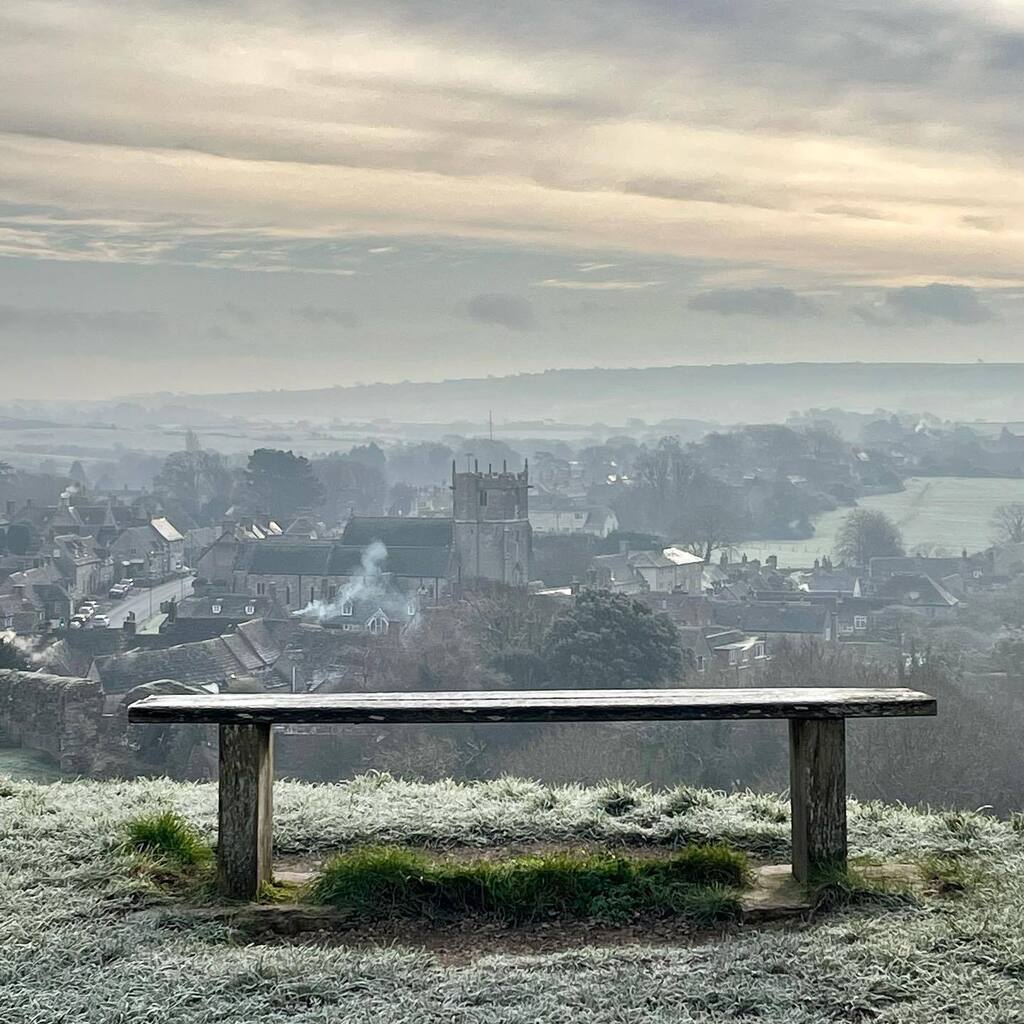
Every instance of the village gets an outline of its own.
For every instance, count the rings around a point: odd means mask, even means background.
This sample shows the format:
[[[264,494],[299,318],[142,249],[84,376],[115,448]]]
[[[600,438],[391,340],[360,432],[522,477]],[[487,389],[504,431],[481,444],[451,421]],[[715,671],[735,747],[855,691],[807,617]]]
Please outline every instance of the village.
[[[559,686],[566,681],[552,641],[556,622],[584,614],[579,603],[597,601],[598,627],[612,636],[632,607],[664,626],[667,661],[650,655],[599,676],[608,687],[643,681],[655,685],[756,686],[777,657],[805,646],[835,650],[866,665],[903,666],[998,600],[1024,572],[1024,514],[1007,505],[996,541],[982,550],[907,554],[890,525],[850,505],[845,551],[804,564],[737,556],[732,541],[751,528],[806,534],[812,512],[898,485],[908,437],[933,452],[943,444],[934,435],[902,431],[895,416],[885,429],[872,424],[873,445],[848,444],[829,423],[735,429],[683,444],[669,437],[647,446],[624,436],[577,451],[535,449],[530,456],[491,438],[474,443],[501,464],[434,444],[406,445],[391,451],[391,462],[405,478],[385,484],[386,449],[372,443],[320,461],[264,448],[253,453],[245,473],[228,473],[191,433],[182,452],[169,456],[153,487],[136,491],[92,489],[79,471],[64,481],[57,504],[9,501],[0,525],[0,629],[12,667],[89,680],[96,690],[86,717],[105,742],[69,746],[90,753],[77,769],[96,773],[162,769],[184,775],[209,772],[201,736],[183,753],[138,752],[126,721],[127,707],[152,693],[341,693],[377,689]],[[1015,635],[1007,625],[997,628],[974,668],[997,671],[1000,651]],[[299,761],[315,778],[323,730],[308,726]],[[1005,428],[988,450],[1007,453],[1020,448]],[[448,455],[447,482],[429,482]],[[9,721],[6,735],[17,740],[20,728]]]

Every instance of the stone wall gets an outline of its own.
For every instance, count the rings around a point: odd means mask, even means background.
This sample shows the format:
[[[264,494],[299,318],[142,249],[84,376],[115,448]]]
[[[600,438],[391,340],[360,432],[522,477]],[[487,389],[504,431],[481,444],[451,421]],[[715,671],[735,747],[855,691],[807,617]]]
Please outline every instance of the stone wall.
[[[63,772],[74,774],[92,773],[102,746],[101,739],[104,729],[102,717],[103,697],[99,683],[77,678],[5,670],[0,672],[0,742],[43,752],[51,756]]]

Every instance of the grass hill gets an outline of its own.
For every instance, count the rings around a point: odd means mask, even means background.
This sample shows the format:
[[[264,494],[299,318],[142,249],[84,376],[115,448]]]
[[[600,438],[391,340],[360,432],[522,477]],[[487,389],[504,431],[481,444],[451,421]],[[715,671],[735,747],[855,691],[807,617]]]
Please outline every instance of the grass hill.
[[[168,901],[119,846],[127,822],[141,815],[175,810],[211,838],[216,820],[215,786],[160,781],[39,783],[0,780],[0,1019],[7,1024],[143,1024],[370,1022],[605,1024],[630,1021],[884,1022],[1017,1021],[1024,1019],[1024,838],[1017,823],[968,812],[926,813],[877,804],[850,804],[850,834],[856,856],[915,862],[930,884],[913,900],[870,902],[830,912],[803,924],[704,932],[669,939],[656,934],[605,947],[593,945],[529,955],[473,951],[463,939],[459,957],[398,943],[383,947],[349,943],[341,936],[251,944],[212,920],[160,918],[153,908]],[[281,856],[311,857],[354,843],[476,848],[482,852],[581,843],[609,848],[667,847],[694,841],[725,841],[755,857],[786,858],[785,803],[773,797],[679,789],[661,794],[630,786],[553,788],[511,779],[475,784],[419,784],[368,775],[340,785],[279,784],[275,787],[277,852]]]

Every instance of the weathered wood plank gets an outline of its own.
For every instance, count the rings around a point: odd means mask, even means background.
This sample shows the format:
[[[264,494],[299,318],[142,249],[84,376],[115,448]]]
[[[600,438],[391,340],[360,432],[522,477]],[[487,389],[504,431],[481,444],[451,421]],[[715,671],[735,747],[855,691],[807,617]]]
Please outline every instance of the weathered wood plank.
[[[791,720],[790,725],[790,780],[792,827],[792,872],[797,881],[805,882],[817,872],[845,868],[847,861],[846,777],[845,754],[845,720]]]
[[[316,695],[264,694],[151,696],[129,707],[129,721],[140,723],[179,722],[238,724],[255,722],[354,723],[559,722],[664,720],[837,719],[856,717],[925,716],[936,714],[936,701],[926,694],[904,689],[807,688],[675,689],[616,690],[407,692]]]
[[[271,726],[267,723],[227,724],[220,726],[219,761],[219,830],[217,851],[218,887],[222,894],[231,898],[251,900],[255,897],[261,884],[272,878],[272,797],[273,763]]]

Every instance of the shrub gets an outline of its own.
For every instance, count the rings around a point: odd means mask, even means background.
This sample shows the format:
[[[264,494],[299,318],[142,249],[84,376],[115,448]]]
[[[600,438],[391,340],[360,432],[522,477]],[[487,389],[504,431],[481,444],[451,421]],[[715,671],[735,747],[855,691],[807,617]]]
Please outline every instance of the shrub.
[[[199,831],[181,816],[170,810],[139,817],[128,821],[125,826],[126,836],[122,845],[124,849],[149,856],[182,867],[202,865],[207,863],[213,858],[210,846]]]

